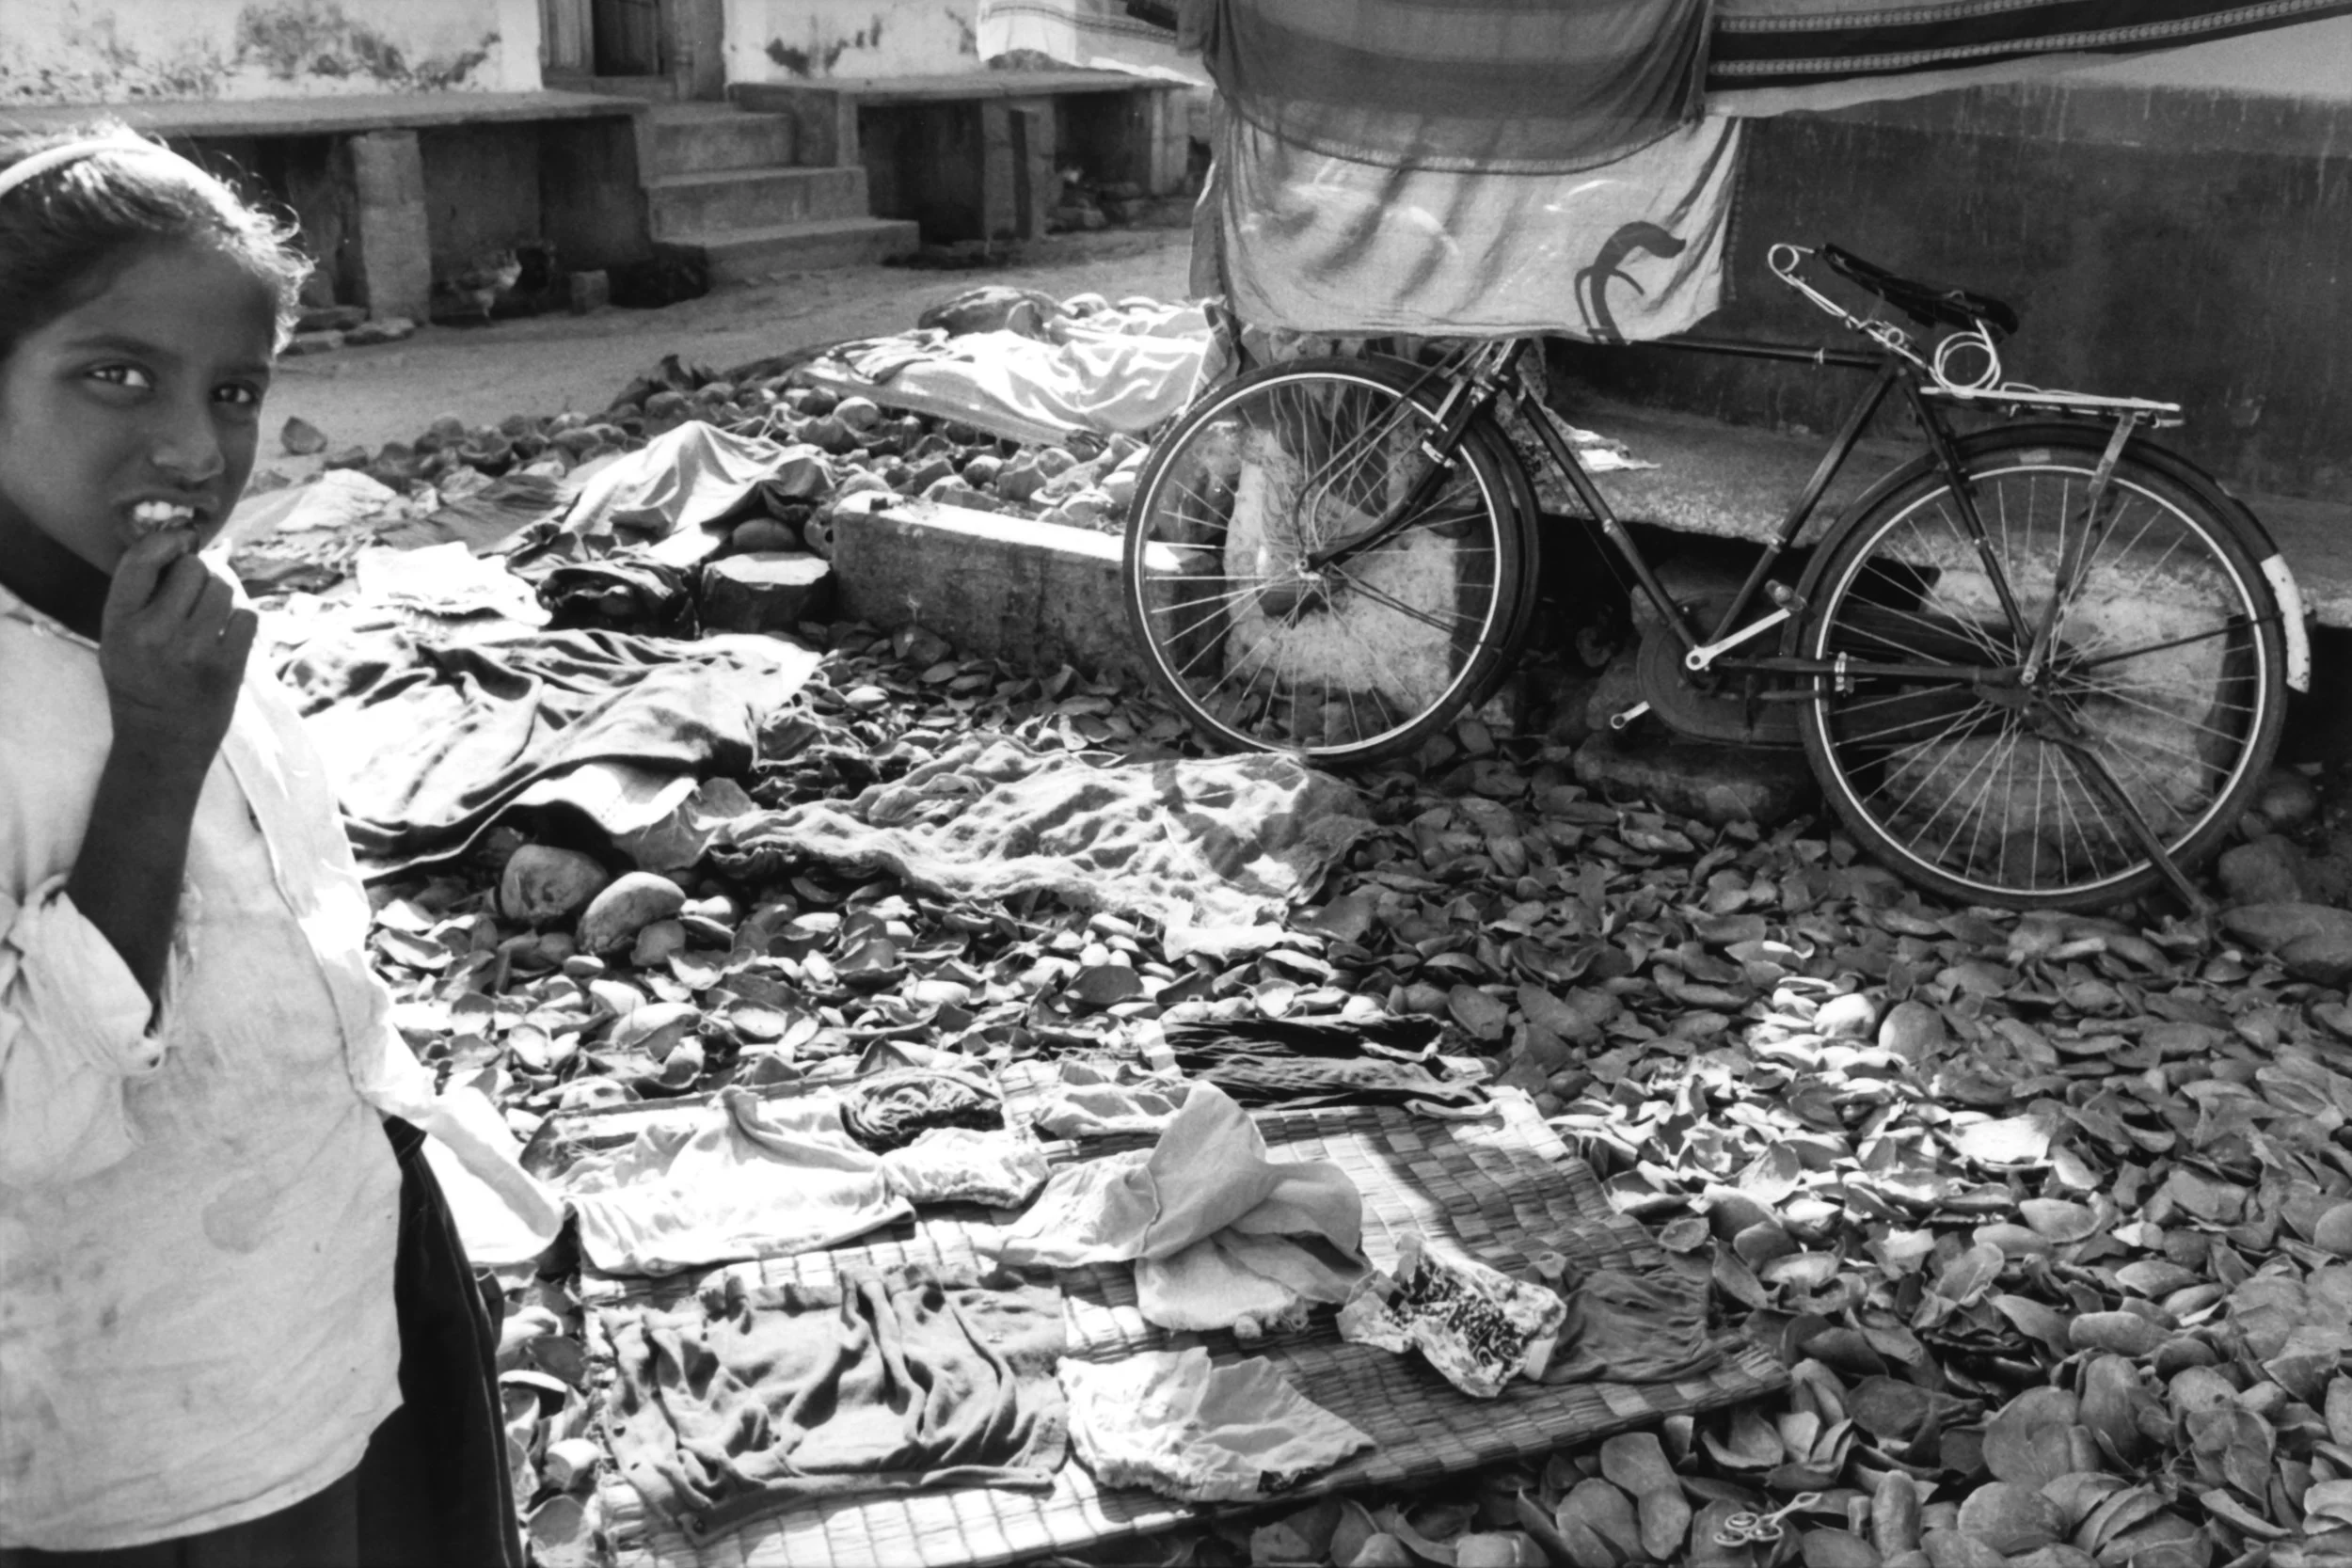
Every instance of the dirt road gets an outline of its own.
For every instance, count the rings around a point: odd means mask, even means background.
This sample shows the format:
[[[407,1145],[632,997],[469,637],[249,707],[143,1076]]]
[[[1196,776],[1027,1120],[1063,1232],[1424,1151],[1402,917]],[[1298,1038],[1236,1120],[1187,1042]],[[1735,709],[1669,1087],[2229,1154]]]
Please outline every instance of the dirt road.
[[[928,307],[986,283],[1032,288],[1061,297],[1091,290],[1115,299],[1136,293],[1166,299],[1185,297],[1190,235],[1181,229],[1060,236],[1036,245],[1021,266],[959,271],[874,267],[787,276],[771,284],[730,289],[659,310],[611,309],[593,315],[528,318],[476,327],[434,327],[400,343],[288,358],[280,363],[265,413],[267,433],[260,467],[297,477],[314,469],[321,460],[286,455],[277,436],[288,416],[298,416],[326,434],[332,449],[412,439],[438,416],[451,413],[469,424],[493,422],[508,415],[601,410],[635,374],[671,352],[721,369],[801,347],[903,330]]]

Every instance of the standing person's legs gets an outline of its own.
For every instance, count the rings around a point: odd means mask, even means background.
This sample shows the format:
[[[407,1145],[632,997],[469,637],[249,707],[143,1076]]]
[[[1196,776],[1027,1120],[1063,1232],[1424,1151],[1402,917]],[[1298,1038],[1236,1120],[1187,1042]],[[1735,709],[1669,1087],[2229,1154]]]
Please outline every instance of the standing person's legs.
[[[404,1121],[387,1120],[403,1176],[394,1294],[401,1336],[401,1408],[376,1429],[358,1474],[358,1560],[368,1568],[524,1568],[495,1366],[499,1328],[476,1282],[450,1211],[424,1156],[421,1132]]]

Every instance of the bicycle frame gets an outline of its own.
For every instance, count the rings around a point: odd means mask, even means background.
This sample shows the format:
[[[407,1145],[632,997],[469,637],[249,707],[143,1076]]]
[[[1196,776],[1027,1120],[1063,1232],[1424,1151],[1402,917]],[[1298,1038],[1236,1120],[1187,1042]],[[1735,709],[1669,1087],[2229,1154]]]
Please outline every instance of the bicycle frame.
[[[1742,619],[1769,581],[1772,570],[1803,531],[1888,393],[1900,385],[1926,432],[1935,456],[1963,496],[1967,493],[1956,441],[1926,400],[1916,375],[1895,354],[1697,337],[1661,340],[1657,345],[1678,350],[1876,372],[1873,382],[1854,406],[1709,636],[1692,626],[1580,460],[1546,418],[1528,421],[1597,527],[1679,642],[1694,673],[1717,666],[1728,673],[1803,677],[1939,676],[1963,680],[2015,673],[2007,667],[1868,664],[1851,660],[1807,660],[1786,656],[1716,662],[1718,655],[1791,618],[1801,608],[1790,594],[1778,610],[1743,626]],[[1429,499],[1472,424],[1506,389],[1532,404],[1541,397],[1522,367],[1522,356],[1534,346],[1530,339],[1483,344],[1451,383],[1435,414],[1437,426],[1421,444],[1432,465],[1375,528],[1308,558],[1310,570],[1340,565],[1394,537]],[[2022,646],[2031,635],[1970,501],[1963,509]]]

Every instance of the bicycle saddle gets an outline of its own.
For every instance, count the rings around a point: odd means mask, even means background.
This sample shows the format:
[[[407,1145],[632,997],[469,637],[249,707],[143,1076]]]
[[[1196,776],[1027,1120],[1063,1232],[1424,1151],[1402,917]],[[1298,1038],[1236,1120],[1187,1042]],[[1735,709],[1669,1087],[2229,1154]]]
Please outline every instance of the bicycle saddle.
[[[1891,304],[1923,327],[1940,325],[1965,329],[1982,325],[1998,337],[2013,334],[2019,324],[2015,309],[2001,300],[1961,288],[1930,284],[1906,278],[1860,258],[1834,245],[1824,244],[1817,251],[1826,264],[1844,277]]]

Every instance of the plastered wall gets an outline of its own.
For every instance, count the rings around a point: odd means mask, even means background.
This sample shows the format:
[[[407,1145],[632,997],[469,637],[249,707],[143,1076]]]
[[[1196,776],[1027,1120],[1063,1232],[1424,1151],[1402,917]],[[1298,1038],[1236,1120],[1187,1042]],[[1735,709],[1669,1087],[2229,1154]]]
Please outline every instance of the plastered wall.
[[[725,13],[727,78],[732,83],[787,83],[835,77],[940,74],[977,70],[975,0],[727,0]]]
[[[149,100],[246,99],[330,94],[528,90],[539,87],[537,0],[0,0],[0,103],[94,103]]]

